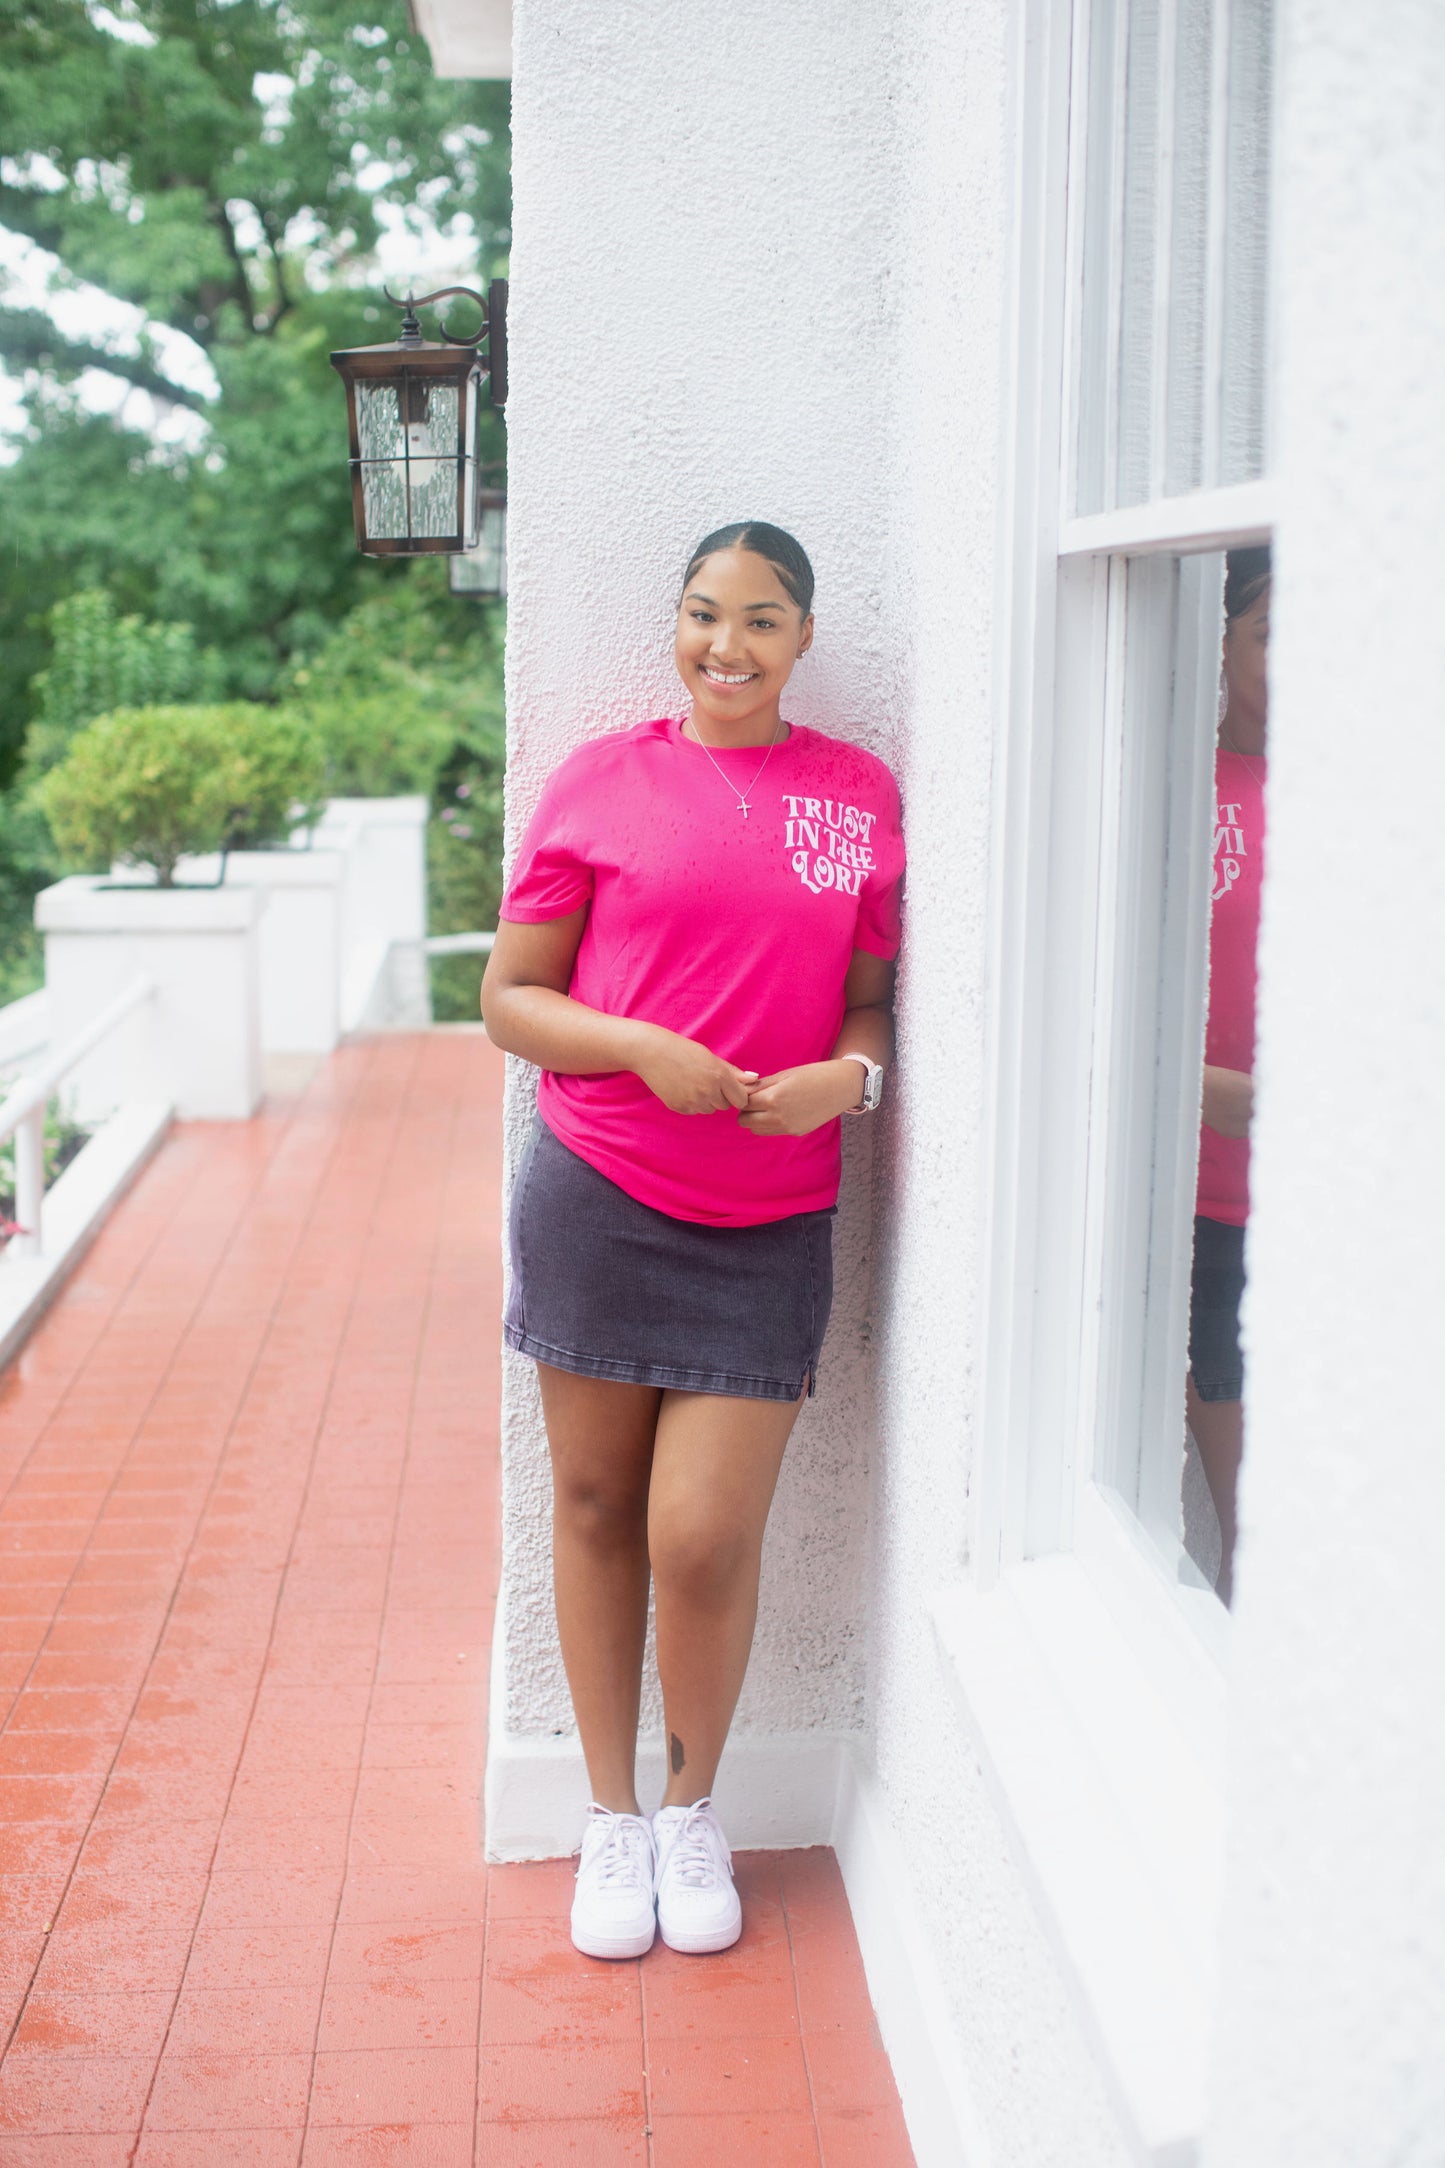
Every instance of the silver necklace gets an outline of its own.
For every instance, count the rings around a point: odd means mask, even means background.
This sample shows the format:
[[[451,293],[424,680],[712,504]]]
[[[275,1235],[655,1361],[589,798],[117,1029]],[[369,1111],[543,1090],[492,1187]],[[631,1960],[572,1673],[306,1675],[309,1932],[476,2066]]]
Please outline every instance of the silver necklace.
[[[1221,724],[1219,742],[1223,749],[1245,762],[1248,771],[1262,789],[1264,785],[1264,777],[1262,769],[1255,766],[1255,762],[1263,762],[1268,756],[1264,754],[1250,755],[1234,744],[1224,732]]]
[[[737,791],[738,787],[721,767],[698,729],[695,716],[690,708],[679,726],[685,730],[687,723],[691,720],[695,741],[704,752],[729,791]],[[755,788],[779,740],[777,732],[769,742],[763,761],[748,784],[738,795],[738,809],[746,820],[749,814],[749,795]],[[780,717],[778,729],[783,727]]]

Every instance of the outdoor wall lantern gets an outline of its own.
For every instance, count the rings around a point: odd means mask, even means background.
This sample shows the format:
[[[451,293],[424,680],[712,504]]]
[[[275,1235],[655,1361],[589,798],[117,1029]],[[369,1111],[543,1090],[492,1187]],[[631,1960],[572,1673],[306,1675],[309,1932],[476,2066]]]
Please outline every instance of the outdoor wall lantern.
[[[451,593],[485,599],[507,597],[507,498],[500,467],[483,470],[476,498],[478,509],[478,537],[474,547],[451,558],[448,569]]]
[[[482,382],[489,376],[492,404],[501,409],[506,399],[506,280],[493,280],[485,297],[467,288],[450,286],[421,298],[385,296],[405,313],[395,342],[335,352],[329,358],[346,384],[355,531],[359,550],[377,556],[464,552],[476,546],[485,509],[479,485],[477,446]],[[424,340],[415,310],[453,295],[462,295],[478,304],[484,320],[474,336],[459,339],[442,327],[439,341]]]

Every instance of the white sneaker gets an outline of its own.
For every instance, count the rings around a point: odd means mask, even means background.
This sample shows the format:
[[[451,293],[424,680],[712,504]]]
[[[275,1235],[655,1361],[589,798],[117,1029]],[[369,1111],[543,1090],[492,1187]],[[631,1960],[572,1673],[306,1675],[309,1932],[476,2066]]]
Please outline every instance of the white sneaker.
[[[595,1803],[589,1806],[570,1917],[571,1940],[581,1952],[601,1959],[631,1959],[645,1954],[653,1943],[656,1925],[653,1890],[655,1859],[653,1834],[647,1819],[639,1815],[612,1812]]]
[[[675,1951],[697,1954],[719,1952],[738,1940],[742,1922],[741,1906],[732,1880],[730,1848],[706,1797],[690,1807],[663,1807],[654,1815],[652,1827],[657,1856],[656,1887],[658,1923],[664,1942]]]

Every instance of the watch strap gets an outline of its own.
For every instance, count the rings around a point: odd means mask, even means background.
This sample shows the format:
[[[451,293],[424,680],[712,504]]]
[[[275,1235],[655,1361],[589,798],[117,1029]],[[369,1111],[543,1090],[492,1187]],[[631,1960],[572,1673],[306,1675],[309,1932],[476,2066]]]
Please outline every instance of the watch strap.
[[[860,1052],[851,1051],[836,1057],[858,1062],[865,1070],[865,1079],[862,1103],[859,1107],[846,1109],[848,1113],[856,1115],[874,1111],[881,1100],[883,1072],[882,1066]]]

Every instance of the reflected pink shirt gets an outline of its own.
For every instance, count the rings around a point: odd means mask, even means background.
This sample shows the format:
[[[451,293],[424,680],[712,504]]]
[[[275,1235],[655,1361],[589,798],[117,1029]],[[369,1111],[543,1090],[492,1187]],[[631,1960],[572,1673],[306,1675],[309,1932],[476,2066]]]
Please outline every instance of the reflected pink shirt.
[[[1221,748],[1217,755],[1208,1017],[1204,1060],[1208,1064],[1252,1074],[1255,1054],[1256,960],[1263,872],[1266,762],[1262,756],[1245,756]],[[1226,1138],[1205,1125],[1201,1130],[1196,1213],[1210,1219],[1242,1228],[1248,1221],[1250,1141]]]
[[[589,741],[563,761],[549,779],[521,843],[501,907],[504,921],[538,923],[590,906],[568,991],[591,1009],[664,1026],[761,1075],[830,1058],[844,1012],[844,982],[855,947],[890,960],[898,953],[904,856],[897,786],[884,763],[856,747],[796,724],[758,776],[761,749],[713,753],[722,775],[676,720],[659,719]],[[537,1101],[542,1118],[567,1147],[637,1200],[677,1219],[742,1227],[834,1205],[840,1170],[839,1119],[799,1138],[756,1137],[740,1127],[734,1110],[690,1117],[671,1112],[634,1073],[570,1076],[544,1072]],[[751,812],[737,809],[745,788]]]

